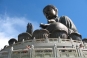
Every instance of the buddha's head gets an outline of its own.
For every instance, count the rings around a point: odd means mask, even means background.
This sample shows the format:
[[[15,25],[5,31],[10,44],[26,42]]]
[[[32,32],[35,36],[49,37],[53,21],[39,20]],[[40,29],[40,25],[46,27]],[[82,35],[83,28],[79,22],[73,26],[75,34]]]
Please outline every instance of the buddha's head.
[[[46,17],[48,20],[53,19],[56,17],[57,17],[57,13],[58,11],[56,7],[52,5],[48,5],[44,7],[43,12]]]

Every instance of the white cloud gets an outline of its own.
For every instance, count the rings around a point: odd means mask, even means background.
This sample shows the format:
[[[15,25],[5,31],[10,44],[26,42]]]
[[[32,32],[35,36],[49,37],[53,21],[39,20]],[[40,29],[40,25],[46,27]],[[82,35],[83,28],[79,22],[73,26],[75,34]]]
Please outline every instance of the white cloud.
[[[12,38],[16,38],[17,39],[18,34],[23,33],[21,32],[26,32],[26,27],[28,22],[32,23],[34,27],[34,30],[39,28],[39,24],[37,22],[31,21],[30,20],[25,18],[26,17],[12,17],[5,15],[0,15],[0,49],[4,47],[4,45],[8,45],[8,40]],[[36,26],[37,26],[37,27],[36,28]]]
[[[10,37],[6,37],[5,34],[0,32],[0,49],[1,49],[6,45],[8,45],[8,41]]]

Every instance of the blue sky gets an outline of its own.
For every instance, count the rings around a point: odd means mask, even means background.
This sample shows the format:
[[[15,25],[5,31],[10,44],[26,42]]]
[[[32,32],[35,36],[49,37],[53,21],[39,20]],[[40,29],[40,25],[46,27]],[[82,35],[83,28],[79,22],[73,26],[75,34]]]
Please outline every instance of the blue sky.
[[[57,7],[58,9],[58,16],[61,17],[59,16],[65,15],[71,18],[72,20],[76,26],[78,30],[78,31],[82,36],[82,38],[87,38],[87,31],[86,33],[87,27],[87,17],[86,19],[87,15],[87,0],[0,0],[0,24],[1,22],[0,26],[0,46],[1,46],[0,48],[4,47],[1,45],[2,42],[4,45],[8,43],[7,41],[11,38],[12,38],[12,37],[17,39],[18,34],[19,34],[26,31],[26,26],[28,22],[32,23],[34,27],[34,31],[35,29],[39,29],[39,24],[42,23],[47,23],[47,21],[42,11],[45,6],[49,4],[51,4]],[[5,43],[3,43],[4,40],[4,42],[7,42]]]

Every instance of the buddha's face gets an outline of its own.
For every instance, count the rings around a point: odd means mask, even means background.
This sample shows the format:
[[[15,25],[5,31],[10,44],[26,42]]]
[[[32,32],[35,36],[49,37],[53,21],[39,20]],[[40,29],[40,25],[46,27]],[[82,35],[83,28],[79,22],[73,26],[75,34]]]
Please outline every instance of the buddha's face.
[[[46,18],[51,19],[55,16],[56,16],[56,11],[52,8],[46,8],[44,12],[44,16],[45,14]]]

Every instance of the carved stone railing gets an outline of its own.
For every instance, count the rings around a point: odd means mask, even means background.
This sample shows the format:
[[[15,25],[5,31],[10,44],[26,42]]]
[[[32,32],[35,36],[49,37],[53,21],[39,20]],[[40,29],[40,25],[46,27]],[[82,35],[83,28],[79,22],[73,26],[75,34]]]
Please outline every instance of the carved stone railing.
[[[57,46],[55,43],[54,46],[51,48],[45,48],[47,47],[39,48],[34,48],[33,44],[31,47],[32,48],[26,49],[13,50],[13,47],[10,47],[12,48],[8,51],[4,51],[0,52],[0,58],[26,58],[24,57],[29,58],[37,58],[42,57],[47,58],[45,57],[52,58],[64,58],[62,57],[69,58],[73,58],[71,57],[76,58],[87,58],[87,49],[81,49],[77,46],[76,48],[65,48],[67,47],[63,48],[57,48]]]

